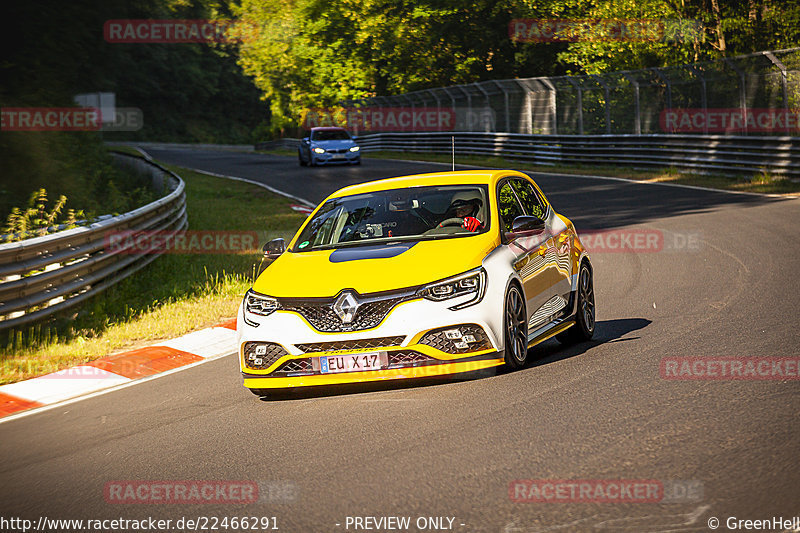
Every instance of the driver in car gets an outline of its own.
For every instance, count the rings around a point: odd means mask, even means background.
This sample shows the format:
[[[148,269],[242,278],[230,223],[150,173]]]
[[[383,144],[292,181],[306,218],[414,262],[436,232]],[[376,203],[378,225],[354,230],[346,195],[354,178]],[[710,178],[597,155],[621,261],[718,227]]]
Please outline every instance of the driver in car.
[[[483,224],[477,217],[482,204],[482,200],[478,192],[458,192],[453,197],[450,205],[445,213],[443,221],[439,223],[438,227],[459,225],[471,232],[477,232],[482,228]]]

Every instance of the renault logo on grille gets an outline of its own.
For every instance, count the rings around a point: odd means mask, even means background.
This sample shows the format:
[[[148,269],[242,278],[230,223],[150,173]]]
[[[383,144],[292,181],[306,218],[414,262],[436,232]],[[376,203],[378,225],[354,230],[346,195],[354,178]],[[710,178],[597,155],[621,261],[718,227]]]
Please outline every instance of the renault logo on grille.
[[[335,301],[333,305],[333,310],[339,318],[344,324],[348,324],[352,322],[360,305],[360,303],[351,292],[343,292]]]

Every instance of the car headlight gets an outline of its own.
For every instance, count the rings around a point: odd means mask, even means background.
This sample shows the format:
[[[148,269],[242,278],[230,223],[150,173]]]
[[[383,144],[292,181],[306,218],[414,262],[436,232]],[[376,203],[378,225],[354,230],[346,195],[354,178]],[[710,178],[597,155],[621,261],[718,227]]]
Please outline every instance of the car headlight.
[[[259,317],[265,317],[271,314],[280,307],[276,299],[261,295],[251,290],[246,293],[244,298],[243,311],[243,319],[248,325],[256,327],[260,325],[257,321]]]
[[[318,154],[322,154],[326,152],[325,151],[323,148],[319,147],[315,147],[314,149],[313,147],[313,151]]]
[[[350,152],[358,152],[360,149],[360,147],[358,146],[354,146],[349,149]]]
[[[436,301],[442,301],[467,295],[474,295],[468,300],[449,308],[452,310],[458,310],[479,303],[483,298],[485,291],[487,274],[485,270],[481,267],[467,272],[463,274],[424,286],[419,292],[419,295],[429,300]]]

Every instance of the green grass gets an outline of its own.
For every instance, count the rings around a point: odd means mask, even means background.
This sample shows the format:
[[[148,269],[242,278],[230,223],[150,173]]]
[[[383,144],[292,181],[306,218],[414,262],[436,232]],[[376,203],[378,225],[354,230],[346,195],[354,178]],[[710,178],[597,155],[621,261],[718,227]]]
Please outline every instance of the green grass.
[[[297,149],[279,148],[269,150],[256,150],[255,153],[273,155],[288,156],[292,156],[297,157]]]
[[[4,333],[0,337],[0,385],[51,372],[121,351],[133,349],[160,339],[175,337],[234,317],[242,296],[250,285],[261,257],[259,252],[234,254],[165,254],[135,274],[85,303],[77,310],[41,325]],[[291,236],[306,217],[289,208],[291,201],[253,185],[204,175],[175,167],[170,167],[185,180],[189,230],[257,231],[260,245],[269,238]]]
[[[696,174],[681,172],[674,168],[669,168],[650,170],[635,170],[622,167],[594,165],[535,165],[528,163],[487,156],[475,157],[466,157],[456,155],[456,165],[470,165],[497,168],[507,168],[545,173],[584,174],[623,178],[640,181],[653,182],[664,182],[726,190],[778,194],[790,194],[800,192],[800,183],[764,172],[748,177],[732,177],[716,175]],[[447,163],[451,163],[453,156],[436,154],[401,152],[380,151],[363,153],[363,158],[415,160]]]

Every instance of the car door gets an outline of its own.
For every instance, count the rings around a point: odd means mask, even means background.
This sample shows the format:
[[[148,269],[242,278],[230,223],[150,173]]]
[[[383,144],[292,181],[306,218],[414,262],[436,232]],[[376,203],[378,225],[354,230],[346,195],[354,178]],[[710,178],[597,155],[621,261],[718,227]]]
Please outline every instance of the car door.
[[[541,283],[551,288],[547,300],[535,302],[541,304],[533,310],[529,324],[533,328],[546,324],[567,306],[571,289],[570,257],[572,240],[566,226],[531,182],[523,178],[516,178],[511,181],[512,186],[527,214],[537,216],[545,221],[545,232],[547,236],[545,255],[546,258],[544,268],[536,275],[542,278]]]
[[[515,189],[519,188],[515,178],[502,180],[498,185],[498,204],[504,241],[514,255],[513,267],[522,280],[530,331],[532,332],[537,324],[530,320],[549,301],[555,297],[557,280],[554,274],[556,256],[552,239],[547,230],[532,234],[512,235],[512,226],[514,218],[524,215],[535,215],[534,211],[528,212]]]

